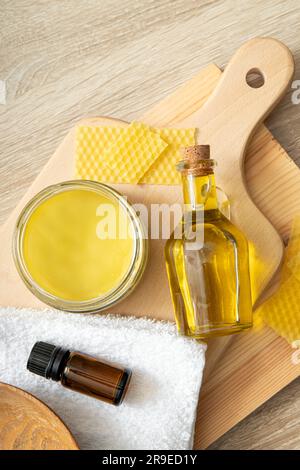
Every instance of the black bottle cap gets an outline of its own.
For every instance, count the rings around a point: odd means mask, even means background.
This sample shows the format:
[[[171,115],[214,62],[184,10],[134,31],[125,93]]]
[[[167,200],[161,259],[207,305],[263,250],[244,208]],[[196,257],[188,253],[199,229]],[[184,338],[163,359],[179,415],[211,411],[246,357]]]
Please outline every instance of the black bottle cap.
[[[70,353],[69,351],[51,344],[39,341],[35,344],[32,349],[27,363],[27,369],[31,372],[35,374],[39,375],[47,379],[51,379],[59,382],[66,361]]]

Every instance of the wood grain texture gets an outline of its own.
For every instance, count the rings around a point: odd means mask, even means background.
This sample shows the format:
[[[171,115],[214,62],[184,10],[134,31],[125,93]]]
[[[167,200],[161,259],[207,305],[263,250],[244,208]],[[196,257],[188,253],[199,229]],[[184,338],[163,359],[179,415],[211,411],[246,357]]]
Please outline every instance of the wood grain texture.
[[[280,450],[299,450],[299,445],[300,423],[299,416],[300,398],[299,394],[300,380],[299,378],[292,383],[271,399],[263,406],[259,408],[246,419],[241,422],[208,448],[212,450],[271,450],[275,449]]]
[[[0,450],[78,450],[78,447],[73,437],[64,424],[52,410],[32,395],[20,389],[7,384],[0,383]]]
[[[272,35],[284,41],[292,50],[296,59],[296,79],[300,72],[300,49],[297,32],[300,16],[300,7],[292,0],[284,1],[246,2],[219,1],[165,0],[160,1],[130,0],[123,2],[122,9],[116,0],[106,1],[88,0],[81,4],[75,0],[65,0],[48,2],[29,0],[3,0],[1,4],[0,79],[5,81],[7,90],[6,105],[0,105],[1,157],[0,161],[1,189],[0,219],[4,220],[73,123],[85,115],[107,114],[130,120],[140,114],[198,72],[200,68],[212,61],[224,65],[240,44],[250,37],[260,35]],[[300,448],[299,432],[293,437],[277,430],[276,423],[272,425],[272,417],[277,417],[272,401],[265,406],[265,414],[257,413],[255,419],[261,436],[247,435],[247,419],[222,442],[223,446],[238,448],[238,438],[244,428],[243,448],[260,446],[262,433],[269,436],[268,448],[293,445]],[[300,106],[292,105],[290,93],[269,121],[272,131],[297,162],[300,152]],[[276,197],[278,209],[272,208],[278,220],[280,211],[286,210],[280,189]],[[285,412],[292,420],[300,414],[299,402]],[[283,402],[294,396],[288,387],[280,395]],[[286,237],[288,233],[288,225],[285,221],[282,228]],[[259,190],[256,195],[258,199],[263,196]],[[257,171],[253,161],[251,171]],[[264,183],[263,175],[258,175]]]

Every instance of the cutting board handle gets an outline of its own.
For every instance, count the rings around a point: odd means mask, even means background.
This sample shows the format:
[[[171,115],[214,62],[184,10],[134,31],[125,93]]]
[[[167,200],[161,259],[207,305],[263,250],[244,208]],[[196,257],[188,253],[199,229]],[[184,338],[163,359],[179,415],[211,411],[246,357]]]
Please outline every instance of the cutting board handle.
[[[207,102],[200,111],[198,125],[201,131],[200,136],[201,142],[222,141],[222,147],[238,142],[240,152],[234,152],[237,158],[242,158],[244,148],[257,125],[263,121],[284,95],[288,88],[294,73],[294,61],[290,50],[281,42],[273,38],[262,38],[258,37],[250,40],[240,47],[229,62],[217,86]],[[259,73],[263,78],[264,84],[258,88],[254,88],[246,82],[250,72]]]

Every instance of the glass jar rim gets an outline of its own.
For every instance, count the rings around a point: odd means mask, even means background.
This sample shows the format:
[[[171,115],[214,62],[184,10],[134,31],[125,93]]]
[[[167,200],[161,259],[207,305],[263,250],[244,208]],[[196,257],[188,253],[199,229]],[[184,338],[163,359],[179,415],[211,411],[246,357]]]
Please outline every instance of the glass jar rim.
[[[14,261],[18,272],[21,278],[29,290],[41,301],[55,308],[71,312],[86,313],[90,313],[100,311],[109,308],[126,297],[134,288],[140,280],[145,269],[148,256],[148,242],[143,225],[140,219],[131,204],[116,190],[105,184],[94,181],[86,180],[69,180],[47,186],[30,199],[22,210],[17,220],[13,236],[13,244],[12,248]],[[105,195],[119,203],[125,211],[130,220],[133,229],[134,237],[134,250],[131,263],[126,274],[119,284],[104,295],[91,299],[79,301],[73,301],[64,299],[56,296],[48,292],[39,285],[32,277],[27,267],[23,254],[23,236],[28,220],[37,207],[48,199],[65,191],[76,189],[88,189]]]

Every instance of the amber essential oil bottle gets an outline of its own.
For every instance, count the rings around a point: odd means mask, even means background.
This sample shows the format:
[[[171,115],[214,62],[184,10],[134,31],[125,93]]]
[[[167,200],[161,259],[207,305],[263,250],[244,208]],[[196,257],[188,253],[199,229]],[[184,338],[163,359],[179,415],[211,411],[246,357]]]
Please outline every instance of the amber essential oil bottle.
[[[252,326],[252,306],[249,268],[248,243],[245,237],[237,227],[220,212],[218,205],[214,173],[213,174],[214,160],[210,160],[210,148],[206,145],[198,145],[184,149],[184,159],[178,164],[177,169],[181,172],[184,201],[184,215],[181,222],[167,242],[165,248],[165,255],[167,271],[177,326],[179,333],[198,339],[231,334],[239,332]]]
[[[92,357],[82,353],[68,350],[43,342],[37,342],[33,347],[28,360],[27,365],[28,370],[47,379],[51,379],[55,381],[60,381],[63,386],[72,390],[92,397],[114,405],[118,405],[122,402],[128,388],[131,376],[131,371],[127,369],[121,369],[102,362]]]

